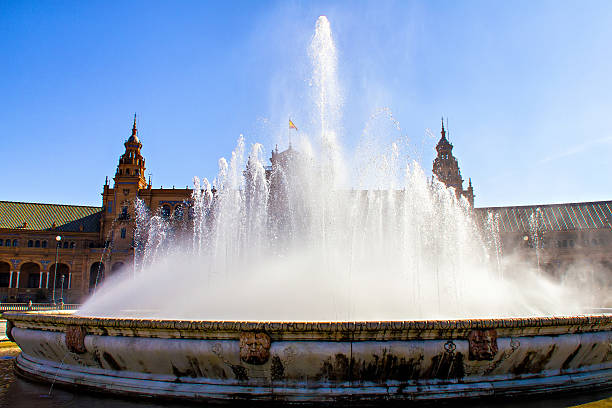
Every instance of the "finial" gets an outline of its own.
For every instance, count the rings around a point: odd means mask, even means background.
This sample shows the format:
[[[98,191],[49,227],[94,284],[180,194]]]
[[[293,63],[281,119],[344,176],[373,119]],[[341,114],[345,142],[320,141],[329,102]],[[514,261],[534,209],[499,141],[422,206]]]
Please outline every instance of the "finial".
[[[132,131],[132,137],[136,139],[137,142],[137,134],[136,117],[136,112],[134,115],[134,119]]]
[[[469,179],[469,188],[472,188],[471,177]]]
[[[105,185],[108,185],[108,176],[106,176],[105,181]]]
[[[442,139],[445,139],[446,137],[446,133],[444,125],[444,121],[443,116],[441,120],[442,126],[441,133]]]

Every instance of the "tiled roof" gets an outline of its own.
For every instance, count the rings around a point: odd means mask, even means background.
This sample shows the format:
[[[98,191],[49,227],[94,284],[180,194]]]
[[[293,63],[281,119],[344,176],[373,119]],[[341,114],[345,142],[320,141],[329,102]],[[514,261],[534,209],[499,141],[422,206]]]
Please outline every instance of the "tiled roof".
[[[4,228],[30,230],[54,230],[66,232],[77,232],[81,231],[80,227],[83,226],[83,232],[99,232],[99,222],[102,212],[102,208],[98,207],[56,204],[26,203],[20,202],[0,201],[0,228]]]
[[[500,232],[527,232],[532,230],[536,225],[538,230],[558,231],[592,229],[612,229],[612,201],[590,202],[523,206],[475,208],[477,220],[483,224],[487,222],[489,214],[493,214],[499,220]],[[530,228],[530,217],[532,221]]]

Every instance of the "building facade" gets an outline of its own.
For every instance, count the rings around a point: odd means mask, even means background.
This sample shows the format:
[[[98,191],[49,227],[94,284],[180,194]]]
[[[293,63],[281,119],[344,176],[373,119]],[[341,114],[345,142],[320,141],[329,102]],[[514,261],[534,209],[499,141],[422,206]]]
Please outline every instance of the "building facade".
[[[107,179],[103,187],[101,207],[12,202],[0,201],[0,302],[41,302],[61,299],[66,303],[82,303],[104,279],[121,269],[133,267],[136,218],[136,198],[151,211],[179,222],[186,218],[192,193],[191,189],[153,188],[150,180],[145,179],[145,159],[142,152],[135,117],[131,134],[124,144],[124,152],[119,159],[112,187]],[[539,267],[552,276],[559,278],[571,266],[585,259],[612,277],[612,201],[511,207],[474,208],[474,216],[479,225],[497,240],[496,249],[501,256],[516,256]],[[433,175],[447,186],[454,188],[458,198],[463,197],[474,207],[474,191],[470,179],[465,190],[458,162],[452,152],[453,146],[449,141],[442,122],[441,137],[436,147],[437,155],[433,163]],[[290,147],[283,152],[274,150],[266,176],[269,183],[273,184],[272,169],[299,155]]]

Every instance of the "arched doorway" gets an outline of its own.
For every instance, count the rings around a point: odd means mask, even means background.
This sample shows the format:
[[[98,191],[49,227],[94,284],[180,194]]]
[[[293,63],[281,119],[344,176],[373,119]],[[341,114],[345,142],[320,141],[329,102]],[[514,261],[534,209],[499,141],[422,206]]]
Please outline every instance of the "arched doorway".
[[[22,288],[39,288],[41,280],[40,266],[38,264],[31,262],[27,262],[22,264],[20,268],[19,287]]]
[[[53,264],[49,269],[49,273],[50,287],[53,287],[53,283],[55,282],[55,288],[62,288],[62,276],[64,277],[63,284],[63,288],[66,289],[69,287],[69,269],[68,265],[61,263],[57,264]],[[57,275],[55,272],[56,265],[58,265],[57,270]]]
[[[9,263],[0,261],[0,287],[9,287],[10,279],[10,265]]]
[[[114,274],[119,271],[123,268],[124,264],[123,262],[117,262],[113,264],[111,268],[111,274],[115,275]]]
[[[104,280],[104,275],[105,265],[101,262],[96,262],[91,265],[90,269],[89,286],[89,290],[91,291]]]

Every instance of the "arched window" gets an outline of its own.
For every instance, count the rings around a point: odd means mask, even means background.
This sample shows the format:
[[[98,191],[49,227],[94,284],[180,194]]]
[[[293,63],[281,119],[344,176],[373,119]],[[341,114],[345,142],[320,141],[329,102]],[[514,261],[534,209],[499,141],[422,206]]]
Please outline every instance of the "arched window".
[[[10,272],[11,268],[9,263],[0,261],[0,287],[7,287],[9,286],[10,278]]]
[[[95,263],[91,265],[90,270],[89,283],[89,287],[90,291],[92,290],[104,280],[104,273],[105,267],[103,263],[99,262],[95,262]]]
[[[38,248],[41,246],[41,242],[40,240],[36,240],[35,243],[35,245],[34,246]]]
[[[9,239],[8,238],[5,242],[5,246],[10,247],[11,245],[11,240]]]
[[[116,262],[116,263],[112,265],[111,269],[111,273],[113,274],[120,270],[124,265],[124,263],[122,262]]]
[[[55,288],[62,288],[62,276],[64,276],[63,285],[64,289],[68,289],[69,268],[67,264],[60,263],[57,267],[57,274],[55,271],[56,264],[52,265],[49,269],[50,272],[49,277],[50,283],[49,287],[53,287],[53,279],[55,279]]]
[[[174,212],[174,217],[178,220],[182,220],[183,218],[184,212],[183,205],[180,204],[176,206]]]
[[[169,205],[165,204],[161,207],[160,211],[161,215],[163,218],[167,218],[170,216],[171,212],[171,208]]]
[[[14,239],[12,243],[13,248],[14,247],[18,247],[18,240],[16,239]]]
[[[3,246],[4,242],[1,238],[0,241],[0,246]]]
[[[128,169],[126,169],[126,175],[130,175],[130,170]]]
[[[42,248],[47,248],[47,241],[45,240],[44,239],[41,243]]]
[[[122,228],[120,232],[120,235],[122,239],[125,239],[126,237],[126,229],[124,228]]]
[[[63,248],[66,248],[64,249],[68,248],[68,244],[69,245],[68,241],[64,241],[63,246]]]
[[[75,243],[76,242],[72,241],[70,243],[70,248],[75,248]]]
[[[33,247],[34,245],[33,240],[29,240],[27,246],[29,247]]]
[[[40,269],[39,265],[31,262],[27,262],[22,264],[20,268],[21,273],[19,280],[19,287],[36,288],[40,287]]]

